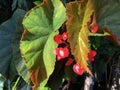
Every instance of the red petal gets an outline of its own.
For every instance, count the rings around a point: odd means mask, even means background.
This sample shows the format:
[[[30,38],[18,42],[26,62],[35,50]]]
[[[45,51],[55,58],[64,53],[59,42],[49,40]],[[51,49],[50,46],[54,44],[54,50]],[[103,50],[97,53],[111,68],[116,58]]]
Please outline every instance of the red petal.
[[[69,33],[65,32],[62,34],[62,38],[64,41],[68,39],[68,34]]]
[[[94,50],[90,50],[88,54],[88,58],[90,61],[94,61],[94,57],[96,56],[97,52]]]
[[[73,70],[76,74],[81,75],[85,72],[84,68],[79,65],[80,64],[76,64],[74,65],[73,66]]]
[[[88,55],[92,57],[96,56],[97,52],[94,50],[90,50],[88,54]]]
[[[94,33],[95,34],[98,30],[98,25],[96,23],[91,30],[93,34]]]
[[[69,55],[69,50],[66,46],[64,49],[64,57],[68,57]]]
[[[62,35],[58,34],[54,36],[54,40],[57,44],[61,44],[62,42]]]
[[[55,55],[58,55],[60,49],[58,48],[57,48],[53,51]]]
[[[63,57],[57,56],[57,61],[60,61],[62,58]]]
[[[88,58],[90,61],[94,61],[94,57],[90,57]]]
[[[57,55],[57,60],[59,60],[65,58],[69,56],[69,50],[66,46],[65,48],[59,47],[60,48],[56,48],[54,51],[54,54]]]
[[[64,48],[60,48],[59,53],[58,55],[62,57],[64,57],[65,53],[63,49]]]
[[[58,55],[63,58],[65,58],[69,56],[69,51],[67,47],[64,48],[60,47],[59,50]]]
[[[65,65],[68,66],[72,64],[73,63],[73,59],[72,58],[68,58],[68,59]]]

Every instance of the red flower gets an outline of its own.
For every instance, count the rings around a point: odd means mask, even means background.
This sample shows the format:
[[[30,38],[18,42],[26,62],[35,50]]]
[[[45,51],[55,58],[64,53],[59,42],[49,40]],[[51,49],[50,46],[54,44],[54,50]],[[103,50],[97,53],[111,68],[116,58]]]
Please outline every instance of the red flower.
[[[94,57],[96,56],[97,52],[94,50],[90,50],[90,52],[88,54],[88,58],[90,61],[94,61]]]
[[[68,34],[69,33],[65,32],[62,34],[62,38],[64,41],[68,39]]]
[[[95,34],[98,30],[98,24],[96,24],[92,27],[91,32]]]
[[[72,58],[68,58],[68,59],[65,65],[68,66],[72,64],[73,63],[73,59]]]
[[[57,60],[60,60],[69,56],[69,50],[66,46],[65,48],[59,47],[60,48],[56,48],[54,51],[54,54],[57,55]]]
[[[62,35],[58,34],[54,36],[54,40],[57,44],[61,44],[62,42]]]
[[[54,54],[57,55],[59,51],[59,48],[57,48],[54,50]]]
[[[81,75],[85,72],[84,68],[77,63],[73,65],[73,70],[76,74]]]
[[[65,42],[64,41],[68,39],[68,34],[69,33],[65,32],[61,35],[62,34],[58,34],[54,36],[54,40],[57,44],[61,44]]]

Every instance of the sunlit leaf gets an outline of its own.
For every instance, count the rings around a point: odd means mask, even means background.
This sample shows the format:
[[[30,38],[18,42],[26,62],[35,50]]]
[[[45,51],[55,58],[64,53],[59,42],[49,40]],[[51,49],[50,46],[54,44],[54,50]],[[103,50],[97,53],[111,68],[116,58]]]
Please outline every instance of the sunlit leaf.
[[[93,0],[84,0],[83,2],[79,2],[75,1],[77,2],[68,3],[67,6],[67,10],[68,20],[66,25],[67,25],[68,36],[68,40],[70,43],[71,51],[75,58],[76,62],[80,64],[90,75],[91,73],[91,72],[88,67],[88,62],[87,62],[88,60],[87,55],[89,51],[89,38],[88,40],[89,31],[87,25],[88,22],[90,22],[90,17],[94,11],[94,9]]]
[[[34,8],[31,11],[27,13],[23,21],[24,28],[25,28],[22,38],[20,46],[21,50],[22,56],[24,59],[27,67],[30,72],[32,82],[34,86],[33,88],[35,89],[38,85],[39,89],[37,90],[43,90],[44,87],[47,82],[49,77],[53,72],[56,60],[56,58],[54,54],[53,55],[53,51],[57,46],[53,40],[54,35],[58,33],[57,29],[59,29],[62,24],[63,24],[66,19],[65,9],[62,3],[58,0],[45,0],[41,5]]]

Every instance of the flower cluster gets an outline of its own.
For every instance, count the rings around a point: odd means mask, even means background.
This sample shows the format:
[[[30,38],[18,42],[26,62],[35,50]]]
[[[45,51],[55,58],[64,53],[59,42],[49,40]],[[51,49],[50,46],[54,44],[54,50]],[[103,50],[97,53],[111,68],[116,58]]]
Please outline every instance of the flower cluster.
[[[86,71],[84,69],[81,65],[77,63],[73,65],[73,70],[76,74],[81,75]],[[95,50],[90,50],[88,54],[88,58],[90,61],[94,61],[94,58],[96,55],[97,54]]]
[[[64,34],[58,34],[54,36],[54,40],[57,44],[61,45],[59,44],[64,44],[64,48],[63,46],[60,46],[54,50],[54,54],[58,57],[57,58],[58,61],[68,57],[70,55],[69,51],[70,53],[69,49],[69,45],[66,40],[67,40],[68,36],[67,32],[62,33]]]
[[[56,54],[57,60],[57,61],[64,60],[66,57],[67,61],[65,65],[68,66],[72,64],[73,62],[74,60],[75,62],[74,58],[69,57],[71,56],[70,50],[70,46],[68,42],[67,41],[68,37],[68,33],[67,32],[63,32],[65,33],[55,35],[54,37],[54,41],[58,44],[58,46],[54,51],[55,56]],[[85,69],[79,64],[77,63],[73,65],[73,70],[76,74],[81,75],[85,72]],[[93,61],[94,61],[94,58],[96,55],[97,54],[95,50],[90,50],[88,54],[88,60]],[[96,33],[98,30],[98,25],[97,24],[95,25],[91,28],[91,32],[95,34],[96,34]]]
[[[58,34],[54,36],[54,40],[57,44],[61,44],[65,42],[66,41],[68,37],[68,33],[66,32],[62,33],[64,34]]]

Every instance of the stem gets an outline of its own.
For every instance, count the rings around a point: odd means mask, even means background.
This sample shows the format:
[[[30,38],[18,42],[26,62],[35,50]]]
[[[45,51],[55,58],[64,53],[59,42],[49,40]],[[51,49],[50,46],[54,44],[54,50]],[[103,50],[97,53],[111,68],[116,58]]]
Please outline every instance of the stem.
[[[87,76],[85,80],[84,89],[85,90],[93,90],[94,82],[92,76],[87,77],[89,76]]]
[[[95,34],[90,32],[89,35],[90,36],[109,36],[110,34],[106,32],[102,33],[104,34],[97,33]]]
[[[12,88],[12,90],[17,90],[17,86],[20,80],[20,75],[17,79],[17,80]]]

